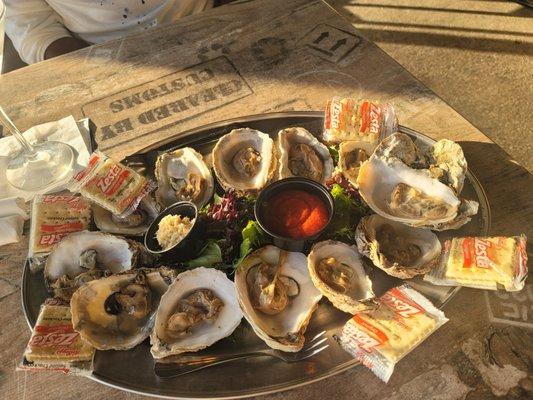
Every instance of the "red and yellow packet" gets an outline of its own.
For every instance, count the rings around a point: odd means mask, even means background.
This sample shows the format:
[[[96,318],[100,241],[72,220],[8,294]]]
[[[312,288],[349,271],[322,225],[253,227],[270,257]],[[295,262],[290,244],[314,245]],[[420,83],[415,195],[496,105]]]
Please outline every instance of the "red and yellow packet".
[[[424,276],[425,280],[437,285],[460,286],[493,290],[503,289],[507,291],[518,291],[523,289],[528,271],[527,264],[526,235],[510,237],[474,237],[454,238],[444,243],[442,256],[439,265],[429,273]]]
[[[398,125],[394,108],[388,103],[381,104],[380,102],[373,100],[361,100],[350,98],[343,98],[335,97],[327,102],[325,111],[324,136],[324,141],[336,143],[349,140],[362,141],[377,145],[381,140],[397,131]]]
[[[32,204],[29,249],[28,257],[30,262],[31,269],[35,270],[39,267],[56,244],[71,233],[84,230],[88,230],[91,222],[91,206],[89,202],[84,199],[79,195],[74,195],[66,192],[61,194],[38,195],[34,197]]]
[[[95,151],[90,157],[88,166],[74,177],[75,184],[71,188],[72,191],[78,192],[83,196],[93,202],[106,209],[118,217],[123,218],[129,215],[136,209],[143,197],[155,188],[155,183],[140,174],[134,170],[122,164],[111,159],[99,151]]]
[[[92,373],[92,362],[95,349],[81,338],[80,334],[73,329],[71,319],[71,314],[69,305],[58,299],[47,299],[42,305],[29,342],[24,352],[23,360],[17,369],[34,371],[43,370],[51,370],[80,375],[88,375]]]
[[[360,313],[353,316],[344,326],[338,340],[341,346],[349,353],[373,371],[384,382],[388,381],[397,362],[416,347],[448,320],[442,311],[436,308],[429,300],[406,284],[388,290],[379,300],[380,308],[367,313]]]

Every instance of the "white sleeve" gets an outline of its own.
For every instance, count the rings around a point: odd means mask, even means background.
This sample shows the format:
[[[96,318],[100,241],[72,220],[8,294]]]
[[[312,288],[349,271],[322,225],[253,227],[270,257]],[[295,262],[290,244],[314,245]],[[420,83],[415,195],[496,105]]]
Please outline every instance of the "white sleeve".
[[[61,18],[44,0],[4,0],[6,7],[6,20],[5,27],[6,33],[12,41],[19,54],[24,61],[29,64],[38,62],[43,60],[46,49],[50,44],[58,39],[71,36],[68,30],[63,26]]]

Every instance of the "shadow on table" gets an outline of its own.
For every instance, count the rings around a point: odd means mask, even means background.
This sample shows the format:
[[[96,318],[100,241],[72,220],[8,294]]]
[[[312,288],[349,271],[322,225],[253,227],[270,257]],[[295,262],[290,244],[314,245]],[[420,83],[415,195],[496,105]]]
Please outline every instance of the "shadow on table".
[[[494,37],[474,37],[472,33],[484,34],[493,36],[497,35],[514,36],[524,38],[533,36],[530,32],[512,30],[512,25],[503,23],[508,17],[529,19],[533,17],[533,10],[526,7],[518,8],[509,13],[467,8],[467,3],[460,9],[424,6],[385,4],[378,2],[361,4],[357,2],[346,0],[330,0],[331,5],[354,25],[361,33],[374,42],[413,45],[421,45],[433,47],[456,48],[473,51],[528,55],[533,53],[533,43],[526,42],[519,40]],[[427,24],[408,23],[389,21],[380,21],[365,19],[358,15],[358,7],[382,9],[393,11],[399,16],[406,16],[413,12],[428,12]],[[473,23],[466,27],[430,24],[434,13],[448,14],[450,20],[461,18],[466,20],[470,16],[485,16],[495,21],[502,21],[498,24],[490,23],[491,27],[504,26],[511,29],[502,30],[496,29],[486,29],[472,27]],[[404,29],[416,29],[416,31],[408,31]],[[477,22],[479,26],[483,27],[482,23]],[[442,33],[441,31],[450,32],[450,34]]]
[[[459,141],[467,159],[469,168],[479,180],[488,197],[492,218],[492,225],[490,233],[494,235],[515,235],[523,233],[533,240],[533,211],[533,175],[515,161],[501,148],[497,144],[466,141]],[[517,221],[522,221],[522,226],[520,232],[515,231],[511,228]],[[531,239],[528,246],[529,253],[533,255],[533,242]]]

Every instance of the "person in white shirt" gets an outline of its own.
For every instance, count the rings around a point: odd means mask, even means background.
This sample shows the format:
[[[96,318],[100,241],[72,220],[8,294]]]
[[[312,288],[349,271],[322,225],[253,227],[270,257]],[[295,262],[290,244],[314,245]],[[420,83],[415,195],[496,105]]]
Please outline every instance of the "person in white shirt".
[[[174,21],[182,17],[200,12],[213,6],[216,0],[4,0],[7,7],[5,30],[23,60],[29,64],[34,63],[85,47],[90,44],[100,43],[144,30],[165,23]]]

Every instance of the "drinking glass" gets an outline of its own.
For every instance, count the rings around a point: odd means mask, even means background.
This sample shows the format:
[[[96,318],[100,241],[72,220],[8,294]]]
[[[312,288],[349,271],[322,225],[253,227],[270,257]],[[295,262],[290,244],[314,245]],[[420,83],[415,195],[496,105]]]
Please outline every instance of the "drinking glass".
[[[0,123],[14,136],[21,146],[21,151],[10,158],[6,171],[6,180],[13,186],[24,191],[33,192],[45,192],[49,189],[51,189],[61,182],[71,173],[74,162],[74,154],[73,150],[69,145],[55,141],[47,141],[37,144],[30,144],[23,136],[0,106]]]

